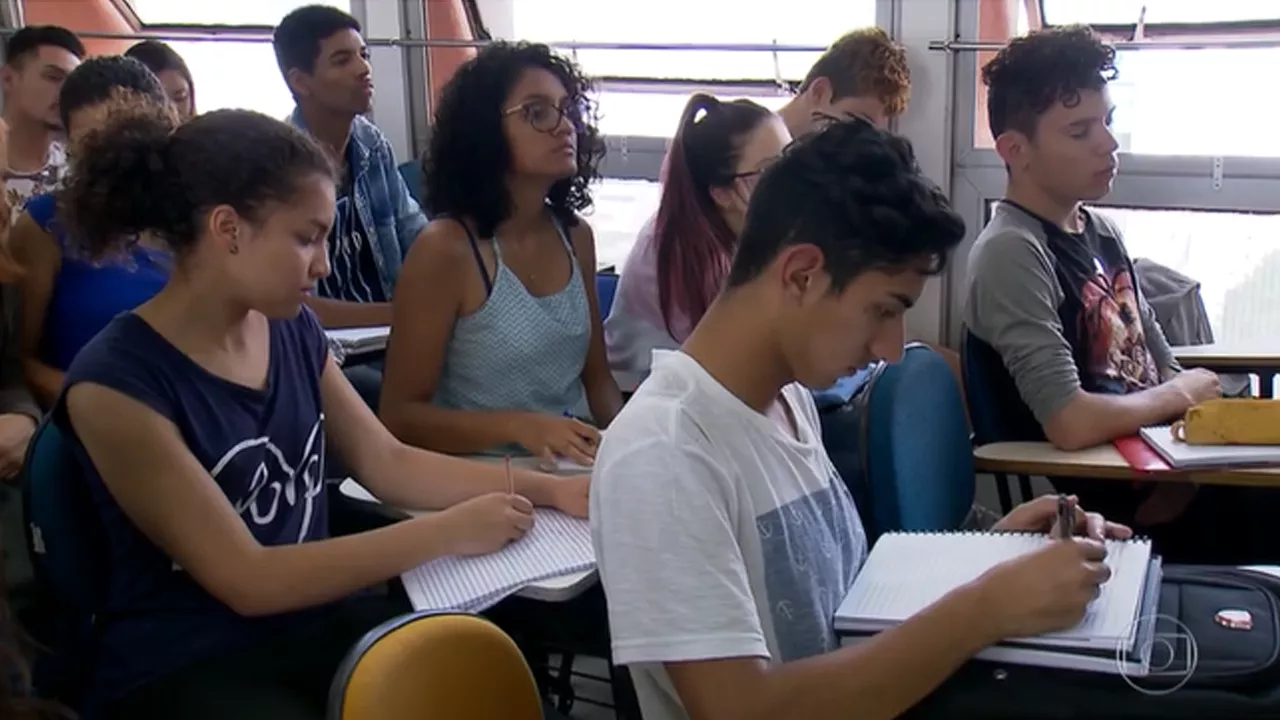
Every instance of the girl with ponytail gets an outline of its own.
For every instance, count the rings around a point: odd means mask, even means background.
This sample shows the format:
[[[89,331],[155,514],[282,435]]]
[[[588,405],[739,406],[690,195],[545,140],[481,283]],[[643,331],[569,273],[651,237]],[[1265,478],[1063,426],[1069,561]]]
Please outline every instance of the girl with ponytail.
[[[685,340],[718,292],[728,269],[755,182],[790,139],[782,121],[765,107],[746,99],[723,101],[702,92],[690,97],[664,164],[661,199],[657,214],[645,225],[624,266],[612,312],[604,325],[611,366],[619,370],[646,373],[654,349],[675,349]]]

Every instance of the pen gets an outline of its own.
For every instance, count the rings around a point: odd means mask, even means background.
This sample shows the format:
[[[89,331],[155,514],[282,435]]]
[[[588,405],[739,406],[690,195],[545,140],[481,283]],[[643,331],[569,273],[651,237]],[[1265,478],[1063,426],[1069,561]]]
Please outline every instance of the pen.
[[[504,457],[504,462],[506,482],[508,495],[514,495],[514,485],[511,467],[511,459],[509,455]]]
[[[1061,539],[1067,540],[1072,538],[1074,525],[1072,507],[1065,494],[1058,494],[1058,526]]]

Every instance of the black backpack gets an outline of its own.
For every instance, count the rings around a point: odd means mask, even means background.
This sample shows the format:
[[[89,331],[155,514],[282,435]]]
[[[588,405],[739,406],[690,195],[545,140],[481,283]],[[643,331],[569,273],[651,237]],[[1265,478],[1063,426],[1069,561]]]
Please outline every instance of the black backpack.
[[[915,720],[1071,720],[1077,718],[1127,720],[1245,720],[1255,718],[1280,718],[1280,578],[1266,573],[1231,567],[1176,565],[1164,567],[1157,645],[1153,646],[1153,668],[1166,667],[1166,672],[1128,680],[1117,674],[1076,671],[973,660],[903,717]],[[1218,621],[1222,610],[1246,610],[1251,620],[1250,629],[1233,629]],[[1192,657],[1185,634],[1193,636],[1198,657]]]

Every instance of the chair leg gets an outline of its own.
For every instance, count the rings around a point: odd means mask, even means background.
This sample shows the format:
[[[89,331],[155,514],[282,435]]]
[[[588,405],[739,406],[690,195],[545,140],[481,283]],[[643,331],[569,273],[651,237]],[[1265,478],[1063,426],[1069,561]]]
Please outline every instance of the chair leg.
[[[1010,512],[1013,507],[1010,488],[1009,477],[1001,472],[994,475],[1002,515]]]
[[[1027,502],[1034,498],[1030,477],[1023,475],[1018,476],[1019,483],[1019,487],[1022,497],[1021,502]]]
[[[557,710],[561,713],[567,715],[571,712],[576,700],[576,694],[572,682],[572,668],[574,657],[572,653],[563,653],[561,657],[560,666],[556,675],[552,681],[552,691],[557,697]]]

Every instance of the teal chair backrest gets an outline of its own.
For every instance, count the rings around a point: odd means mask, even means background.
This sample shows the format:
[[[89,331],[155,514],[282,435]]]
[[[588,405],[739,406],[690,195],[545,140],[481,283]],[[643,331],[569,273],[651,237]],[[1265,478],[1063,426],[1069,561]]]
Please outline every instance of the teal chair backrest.
[[[29,445],[23,471],[23,496],[28,547],[37,582],[63,606],[79,614],[92,615],[105,583],[105,560],[99,551],[103,545],[98,531],[100,527],[87,486],[80,474],[71,444],[58,426],[47,417],[37,429]]]
[[[891,531],[952,531],[962,526],[975,500],[975,478],[972,445],[964,401],[955,373],[945,359],[924,345],[909,345],[900,362],[878,366],[863,397],[867,495],[875,534]]]
[[[398,169],[412,197],[421,205],[423,201],[423,175],[420,163],[415,161],[400,163]]]

